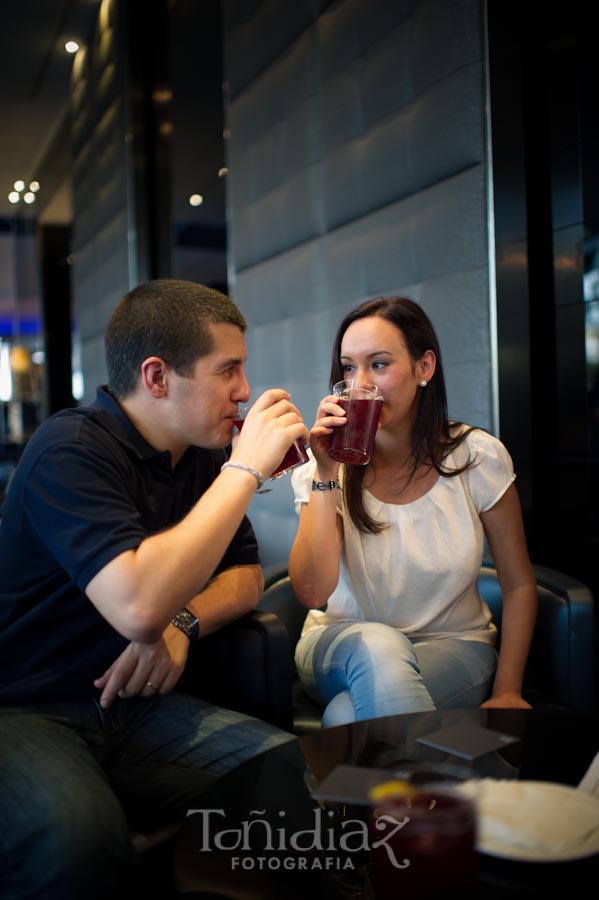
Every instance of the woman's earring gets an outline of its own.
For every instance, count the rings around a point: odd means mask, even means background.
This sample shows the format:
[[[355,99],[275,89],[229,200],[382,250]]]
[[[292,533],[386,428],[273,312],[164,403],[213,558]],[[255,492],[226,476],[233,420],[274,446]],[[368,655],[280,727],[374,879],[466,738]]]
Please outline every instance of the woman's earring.
[[[420,381],[420,387],[422,388],[426,388],[428,384],[429,383],[425,380],[421,380],[423,381]]]

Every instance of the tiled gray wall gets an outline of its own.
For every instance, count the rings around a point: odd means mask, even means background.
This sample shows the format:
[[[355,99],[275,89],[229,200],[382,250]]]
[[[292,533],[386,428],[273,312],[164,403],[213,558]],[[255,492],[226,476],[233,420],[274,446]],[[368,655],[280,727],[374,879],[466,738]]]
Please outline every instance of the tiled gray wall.
[[[254,396],[273,384],[287,387],[310,425],[319,399],[326,392],[332,339],[341,317],[365,297],[403,293],[420,302],[431,316],[443,347],[451,416],[492,429],[492,371],[489,309],[482,0],[298,0],[291,4],[269,0],[224,0],[225,64],[227,82],[229,266],[231,292],[248,319],[248,370]],[[251,513],[267,564],[286,557],[296,527],[288,478],[276,483],[274,492],[255,499]]]
[[[135,235],[132,218],[133,205],[128,174],[130,170],[127,121],[123,39],[119,3],[113,0],[103,4],[91,46],[75,62],[72,79],[74,228],[73,233],[73,288],[80,339],[85,391],[82,404],[94,399],[96,385],[106,381],[103,337],[110,314],[122,296],[137,282],[138,274],[132,260],[136,260]]]

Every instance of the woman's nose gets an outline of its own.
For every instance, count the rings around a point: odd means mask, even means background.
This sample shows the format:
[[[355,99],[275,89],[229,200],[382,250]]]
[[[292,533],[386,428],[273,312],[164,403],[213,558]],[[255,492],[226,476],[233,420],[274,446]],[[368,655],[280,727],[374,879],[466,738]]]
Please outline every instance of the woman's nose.
[[[372,383],[368,373],[358,370],[355,374],[353,381],[354,386],[359,387]]]

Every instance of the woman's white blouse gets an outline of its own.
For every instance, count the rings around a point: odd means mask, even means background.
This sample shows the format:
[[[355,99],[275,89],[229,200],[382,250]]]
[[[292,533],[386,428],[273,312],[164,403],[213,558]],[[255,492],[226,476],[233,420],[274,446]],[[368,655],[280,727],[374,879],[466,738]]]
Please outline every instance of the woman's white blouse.
[[[339,581],[327,604],[326,612],[311,609],[302,632],[339,620],[382,622],[398,628],[415,640],[449,637],[494,643],[496,629],[491,623],[491,615],[478,590],[477,583],[483,553],[484,535],[480,515],[495,505],[515,479],[511,457],[500,440],[481,430],[474,430],[444,462],[446,468],[460,467],[470,455],[475,464],[456,477],[440,477],[424,496],[406,505],[383,503],[364,490],[365,508],[376,520],[388,523],[390,527],[375,535],[358,531],[348,516],[339,491],[338,512],[343,521],[343,541]],[[316,462],[296,468],[292,477],[297,512],[309,501]]]

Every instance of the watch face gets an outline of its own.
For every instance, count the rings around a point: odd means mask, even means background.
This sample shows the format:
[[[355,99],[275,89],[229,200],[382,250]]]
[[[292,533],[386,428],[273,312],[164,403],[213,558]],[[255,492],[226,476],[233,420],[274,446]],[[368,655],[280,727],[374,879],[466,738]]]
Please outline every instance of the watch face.
[[[196,640],[199,636],[199,621],[189,610],[185,608],[178,613],[173,620],[173,623],[183,631],[190,640]]]

